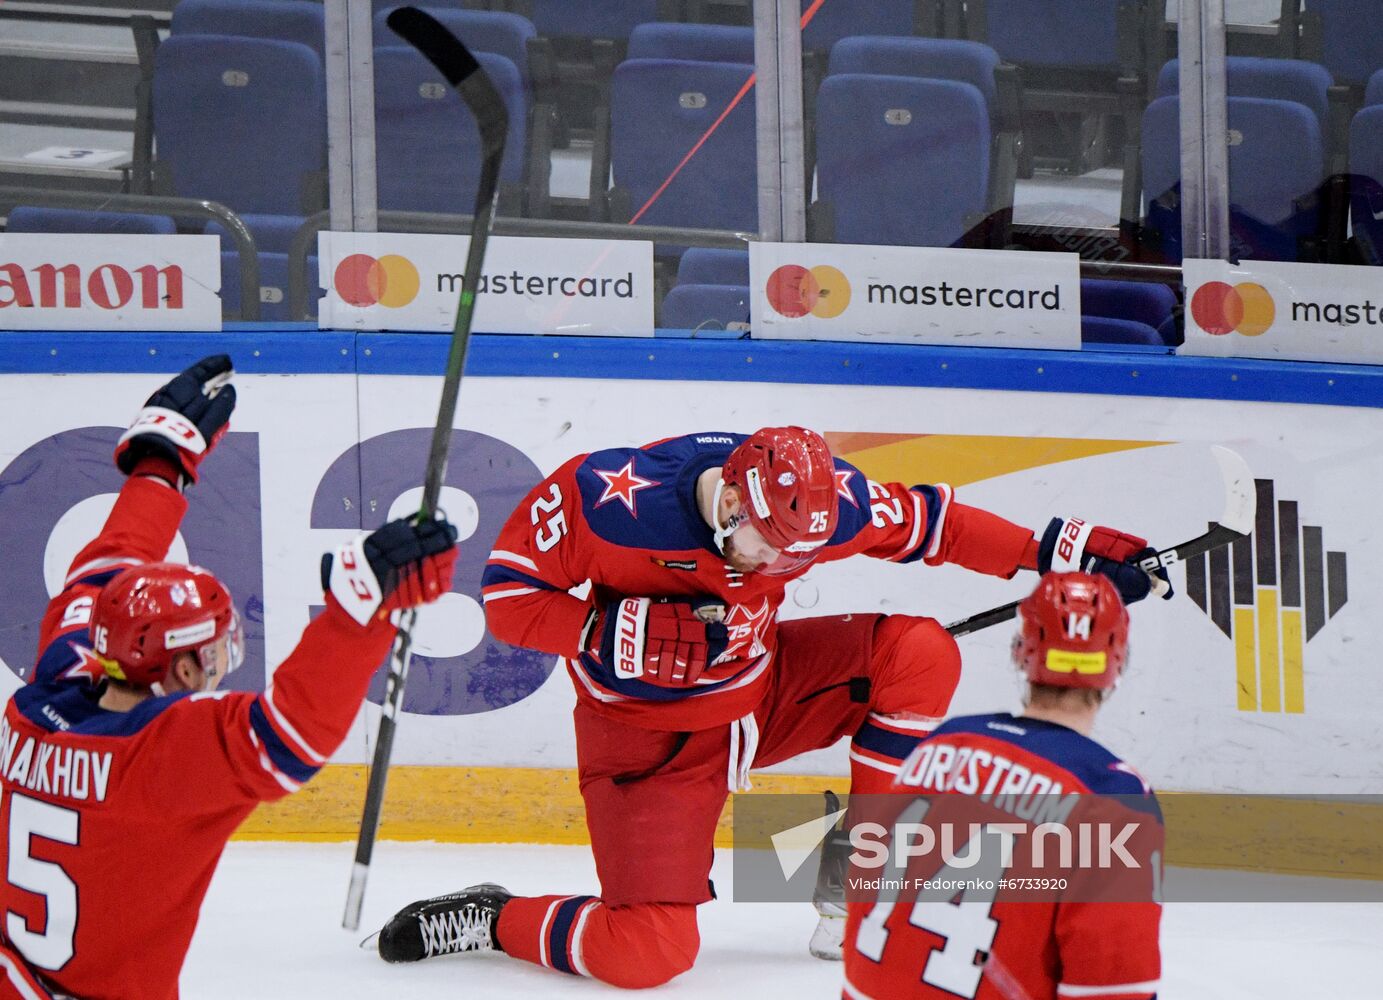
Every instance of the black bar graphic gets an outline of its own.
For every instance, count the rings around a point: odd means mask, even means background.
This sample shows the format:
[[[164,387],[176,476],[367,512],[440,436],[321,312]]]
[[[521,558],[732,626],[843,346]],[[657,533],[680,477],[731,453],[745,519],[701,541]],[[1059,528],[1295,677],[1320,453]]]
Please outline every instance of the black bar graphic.
[[[1226,546],[1209,551],[1210,601],[1210,616],[1215,625],[1228,637],[1232,637],[1232,606],[1230,598],[1229,550]]]
[[[1316,526],[1302,526],[1303,568],[1305,598],[1306,640],[1310,641],[1320,630],[1326,621],[1325,606],[1322,528]]]
[[[1203,556],[1186,561],[1186,591],[1188,596],[1204,611],[1208,610],[1207,601],[1207,557]]]
[[[1328,613],[1329,617],[1333,617],[1347,601],[1346,554],[1340,550],[1327,552]]]
[[[1235,541],[1232,546],[1233,584],[1234,604],[1239,605],[1252,605],[1254,601],[1254,585],[1253,576],[1254,568],[1252,536],[1246,536]]]
[[[1296,501],[1278,501],[1278,526],[1280,550],[1280,582],[1281,604],[1283,608],[1300,608],[1301,602],[1300,541],[1299,536],[1298,507]]]
[[[1275,535],[1274,500],[1274,485],[1271,479],[1256,479],[1257,499],[1255,519],[1256,578],[1259,586],[1274,586],[1277,581],[1277,552]]]

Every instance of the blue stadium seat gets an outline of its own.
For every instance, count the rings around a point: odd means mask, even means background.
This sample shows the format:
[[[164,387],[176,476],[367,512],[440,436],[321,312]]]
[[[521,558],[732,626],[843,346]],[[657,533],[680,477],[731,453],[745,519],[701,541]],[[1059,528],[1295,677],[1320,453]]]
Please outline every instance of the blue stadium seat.
[[[1383,33],[1379,22],[1380,10],[1377,0],[1304,0],[1303,56],[1324,64],[1336,81],[1343,84],[1362,85],[1377,71],[1383,68]]]
[[[754,31],[751,27],[656,22],[638,25],[629,36],[627,59],[669,59],[754,64]]]
[[[838,0],[828,0],[818,10],[802,33],[802,49],[807,50],[828,50],[844,37],[859,35],[889,35],[906,36],[915,34],[915,0],[873,0],[867,3],[843,3]],[[804,12],[810,7],[812,0],[801,0],[801,7]]]
[[[1364,106],[1383,104],[1383,68],[1370,76],[1366,88]]]
[[[156,167],[176,195],[220,201],[238,212],[298,214],[319,209],[323,199],[304,193],[322,185],[326,163],[325,95],[322,62],[311,48],[300,43],[211,35],[172,35],[157,50],[153,91],[153,120],[158,156]]]
[[[1351,123],[1349,160],[1350,186],[1350,214],[1355,242],[1365,263],[1376,265],[1383,264],[1383,103],[1369,105],[1358,112]]]
[[[180,0],[173,8],[170,32],[174,35],[226,35],[295,42],[306,45],[322,56],[325,45],[324,13],[323,4],[301,0]]]
[[[289,313],[289,256],[281,253],[258,253],[261,296],[259,320],[281,322],[293,320]],[[224,250],[221,254],[221,295],[223,312],[229,316],[239,316],[242,304],[239,253]],[[318,258],[314,255],[305,259],[305,278],[309,292],[307,301],[309,317],[317,316],[318,301],[325,292],[318,285]]]
[[[844,243],[926,246],[959,245],[987,209],[991,137],[989,115],[984,96],[976,86],[960,82],[843,73],[825,79],[818,98],[818,205],[813,206],[815,238]]]
[[[296,216],[247,215],[241,218],[255,239],[259,266],[261,321],[287,321],[293,319],[289,314],[289,252],[293,238],[305,220]],[[222,298],[224,312],[228,315],[239,315],[241,303],[240,264],[239,253],[234,242],[221,224],[214,221],[207,224],[203,232],[219,237],[221,246]],[[304,271],[307,284],[309,315],[316,316],[317,301],[323,293],[319,286],[316,253],[307,256]]]
[[[986,41],[1006,61],[1027,66],[1117,70],[1119,66],[1119,7],[1126,0],[984,0],[983,25],[971,25],[972,37]]]
[[[528,44],[537,34],[534,25],[527,18],[508,12],[467,10],[439,5],[435,7],[430,3],[419,5],[460,39],[474,52],[493,53],[507,57],[518,70],[524,87],[531,92],[532,88],[529,66]],[[387,25],[387,14],[398,4],[391,3],[382,6],[375,18],[373,34],[375,47],[401,47],[406,44]]]
[[[1081,320],[1081,338],[1083,344],[1103,344],[1140,345],[1160,347],[1168,346],[1161,335],[1153,327],[1138,321],[1106,317],[1087,317],[1083,316]]]
[[[57,233],[110,235],[141,234],[171,235],[177,232],[171,217],[156,215],[67,209],[33,206],[15,206],[7,217],[6,231],[12,233]]]
[[[1130,321],[1153,328],[1165,344],[1172,345],[1179,343],[1181,338],[1176,326],[1175,311],[1178,302],[1176,294],[1169,286],[1159,283],[1105,279],[1081,279],[1081,311],[1083,318],[1116,319]]]
[[[694,247],[688,249],[680,258],[677,274],[678,284],[727,285],[737,285],[748,286],[750,282],[748,251],[743,250]]]
[[[376,85],[375,97],[378,201],[380,209],[465,214],[472,212],[481,168],[479,132],[468,109],[447,82],[423,56],[410,47],[385,47],[374,50]],[[521,186],[524,181],[529,101],[517,67],[506,57],[479,51],[477,59],[505,99],[509,115],[509,134],[501,169],[501,183]]]
[[[1319,236],[1324,230],[1321,190],[1325,177],[1325,155],[1320,124],[1312,111],[1300,103],[1247,97],[1228,98],[1229,124],[1233,138],[1229,150],[1229,184],[1232,252],[1236,258],[1279,260],[1312,259],[1315,255],[1301,241]],[[1179,97],[1161,97],[1150,104],[1144,115],[1142,157],[1143,190],[1147,206],[1145,225],[1160,241],[1160,253],[1171,262],[1181,260],[1180,152]]]
[[[614,73],[610,121],[610,152],[615,188],[610,194],[609,216],[621,222],[644,205],[713,125],[749,80],[753,67],[735,63],[640,59],[622,62]],[[754,96],[750,91],[720,123],[641,218],[643,223],[757,232],[757,167]]]
[[[1298,102],[1310,108],[1320,123],[1323,131],[1328,127],[1329,111],[1329,90],[1333,83],[1330,73],[1322,66],[1301,60],[1231,56],[1226,59],[1226,80],[1229,97],[1254,97]],[[1157,82],[1156,97],[1173,96],[1179,92],[1179,60],[1171,59],[1160,71]]]
[[[659,0],[532,0],[532,20],[540,35],[597,38],[627,39],[637,25],[659,20]]]
[[[694,331],[694,335],[703,335],[712,331],[727,331],[737,336],[744,336],[749,329],[750,313],[750,290],[748,285],[680,284],[669,291],[663,302],[659,325],[660,329]]]
[[[827,72],[831,75],[848,73],[902,76],[954,80],[971,84],[980,89],[989,105],[993,108],[998,98],[995,74],[1001,59],[993,48],[983,43],[954,39],[913,38],[862,36],[842,39],[831,49]]]

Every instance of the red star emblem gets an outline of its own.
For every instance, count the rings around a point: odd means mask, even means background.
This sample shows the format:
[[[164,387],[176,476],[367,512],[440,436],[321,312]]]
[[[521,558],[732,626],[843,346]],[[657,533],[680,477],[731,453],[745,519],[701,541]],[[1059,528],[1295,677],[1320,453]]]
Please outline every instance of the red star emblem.
[[[594,506],[598,508],[616,499],[621,501],[633,517],[637,517],[637,491],[662,484],[641,477],[635,474],[632,457],[621,469],[613,471],[594,470],[595,474],[605,483],[605,490]]]
[[[854,474],[854,470],[841,470],[837,469],[834,474],[836,479],[837,492],[839,496],[848,501],[853,505],[858,508],[859,505],[850,487],[850,481]]]
[[[92,684],[96,683],[106,676],[104,668],[92,650],[80,645],[73,643],[71,647],[79,658],[77,663],[70,667],[60,675],[62,680],[83,679]]]

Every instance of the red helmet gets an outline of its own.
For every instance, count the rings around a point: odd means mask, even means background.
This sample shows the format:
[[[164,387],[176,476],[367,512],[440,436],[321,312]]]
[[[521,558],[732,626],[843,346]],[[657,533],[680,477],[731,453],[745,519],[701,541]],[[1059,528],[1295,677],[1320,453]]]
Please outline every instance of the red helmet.
[[[1031,683],[1071,688],[1113,689],[1127,660],[1129,618],[1117,590],[1106,576],[1073,572],[1044,574],[1035,591],[1019,604],[1021,627],[1013,642],[1013,659]]]
[[[194,566],[163,562],[140,565],[123,571],[107,583],[95,600],[90,626],[93,649],[109,676],[136,686],[146,687],[162,681],[177,653],[184,651],[195,652],[203,669],[209,673],[227,673],[235,669],[243,658],[243,644],[238,617],[228,590],[207,570]]]
[[[783,556],[764,571],[786,573],[811,561],[833,534],[838,520],[838,501],[834,462],[825,440],[817,433],[800,427],[762,428],[740,444],[730,455],[721,472],[722,483],[739,487],[744,497],[741,509],[767,543],[781,552]]]

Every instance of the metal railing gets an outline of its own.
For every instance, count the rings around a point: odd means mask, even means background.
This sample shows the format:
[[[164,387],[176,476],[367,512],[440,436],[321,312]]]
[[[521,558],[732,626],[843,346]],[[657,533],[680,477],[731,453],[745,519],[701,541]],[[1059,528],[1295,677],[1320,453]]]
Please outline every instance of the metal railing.
[[[257,321],[260,317],[260,280],[257,247],[253,236],[239,216],[220,202],[185,198],[75,191],[59,191],[42,188],[0,186],[0,211],[7,215],[16,206],[53,207],[130,214],[151,214],[178,217],[194,217],[217,221],[225,228],[234,242],[239,256],[241,295],[240,318],[247,321]]]

